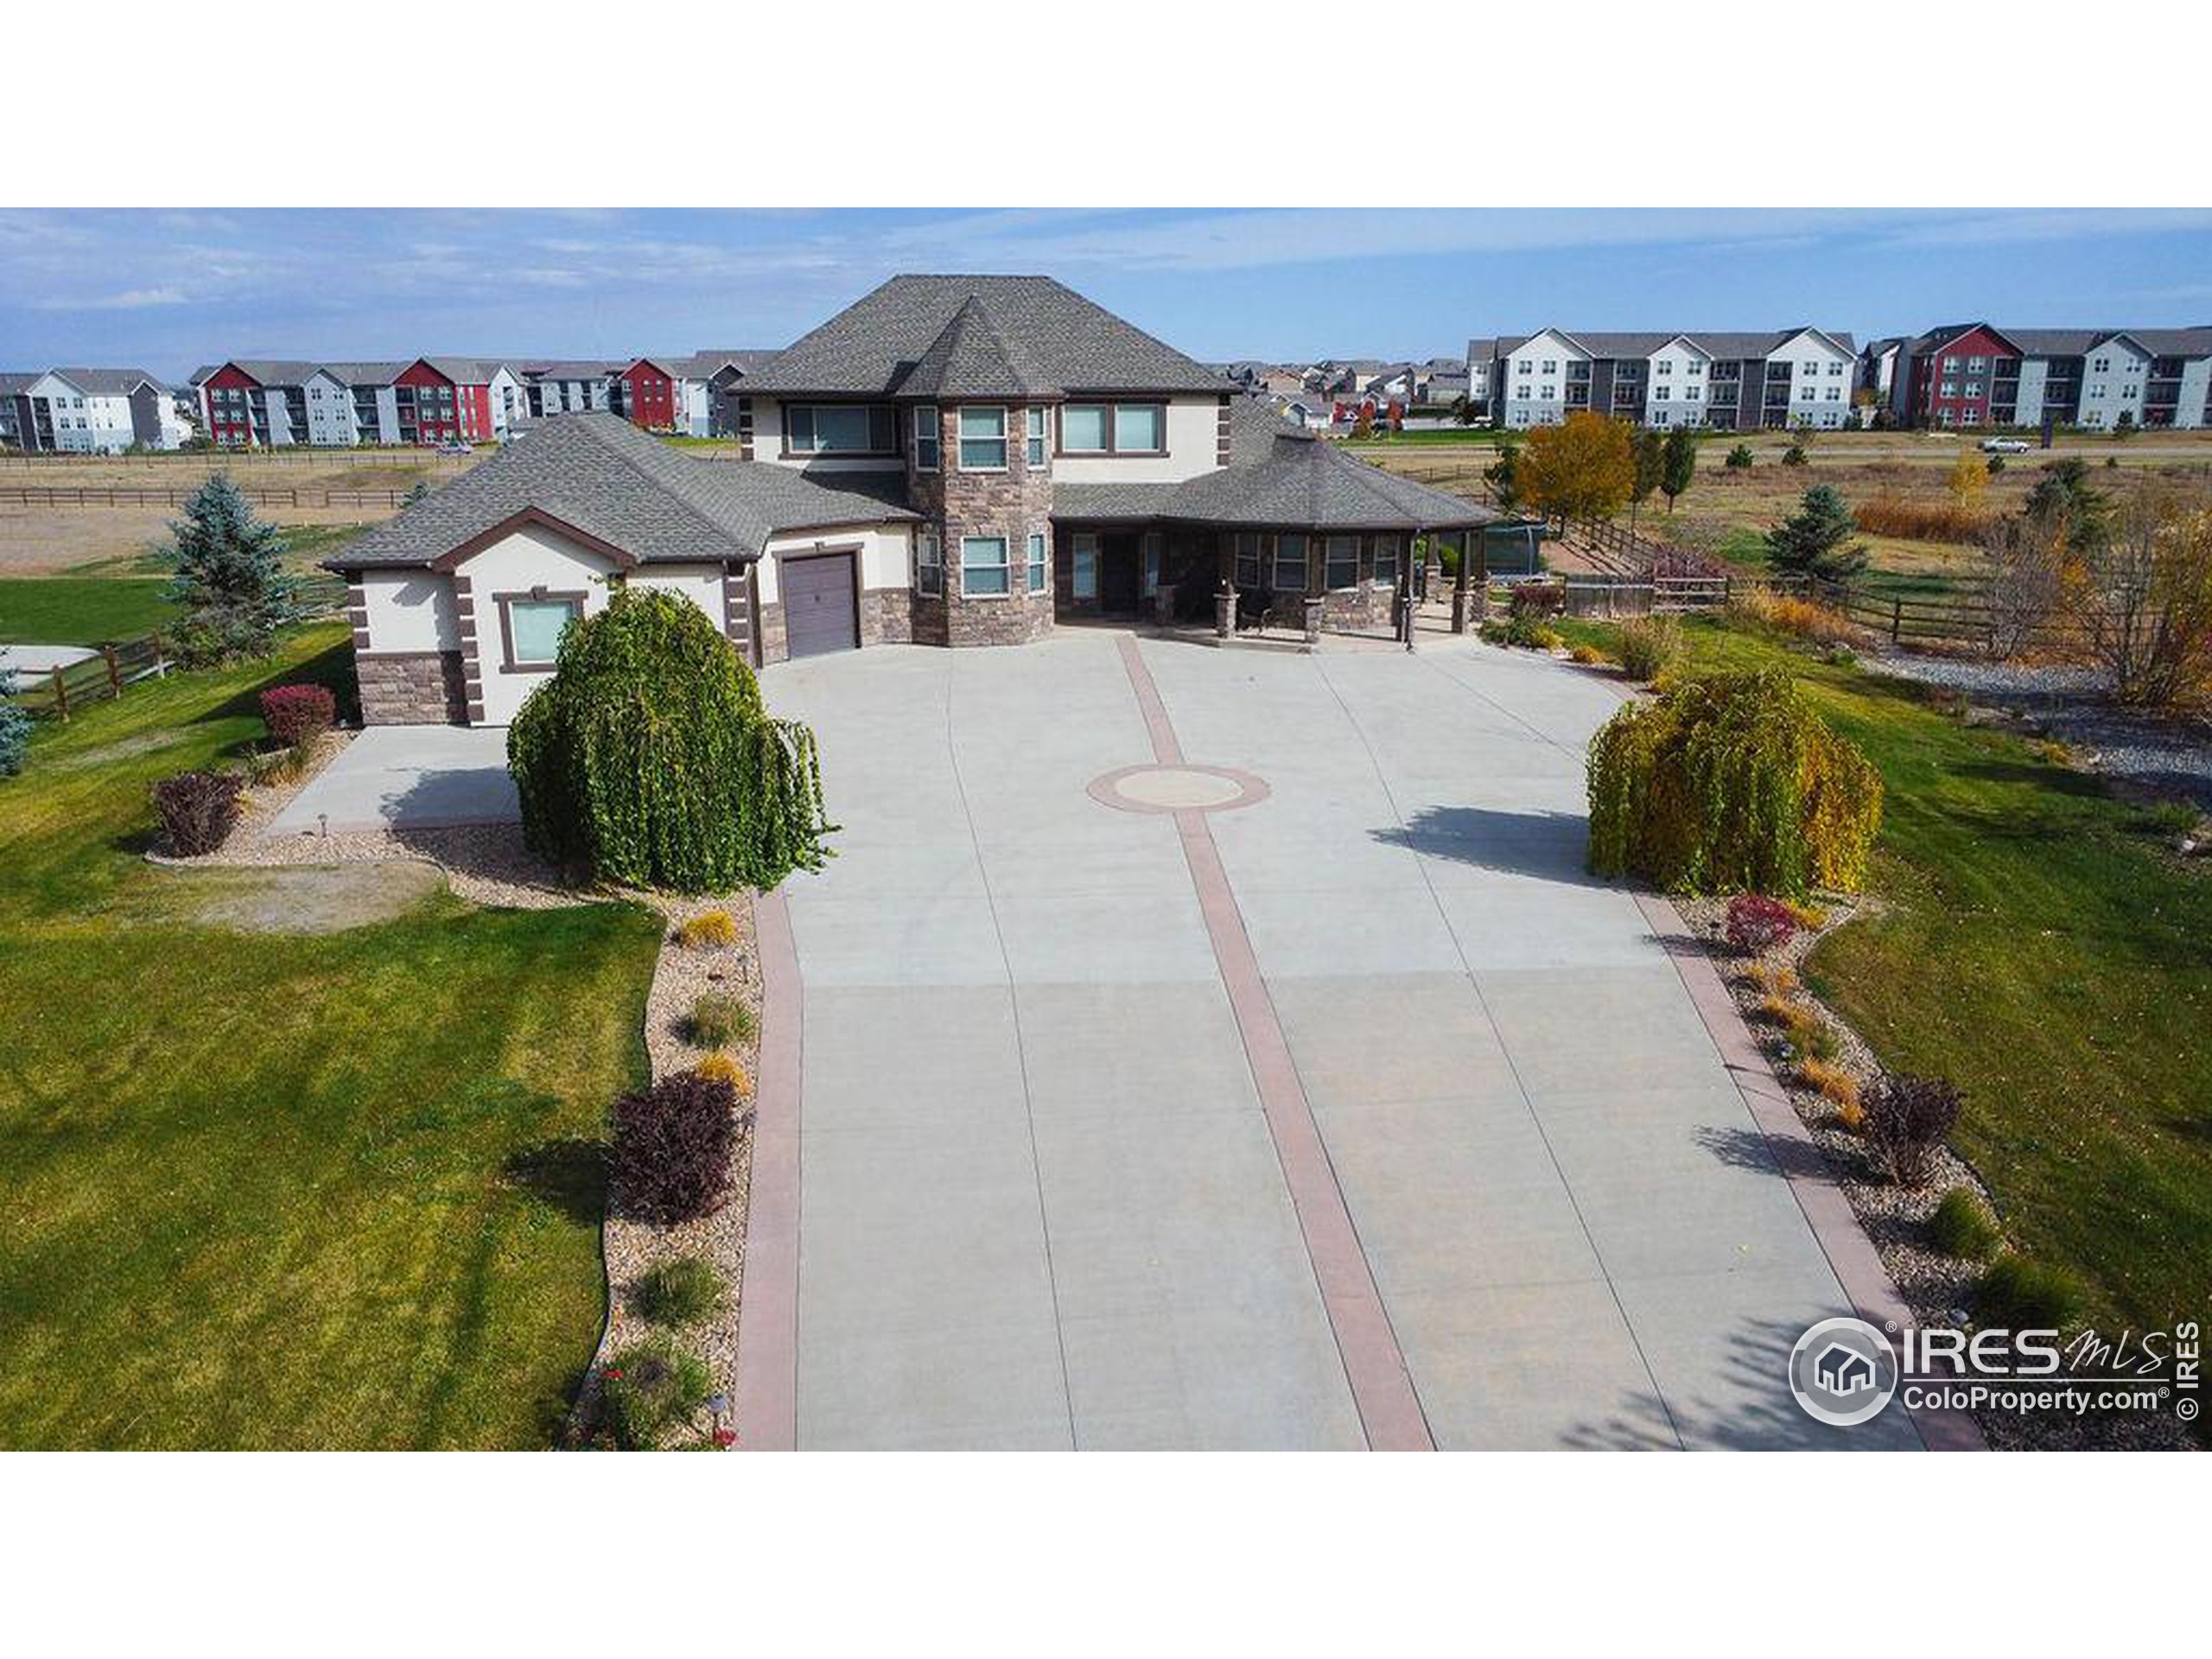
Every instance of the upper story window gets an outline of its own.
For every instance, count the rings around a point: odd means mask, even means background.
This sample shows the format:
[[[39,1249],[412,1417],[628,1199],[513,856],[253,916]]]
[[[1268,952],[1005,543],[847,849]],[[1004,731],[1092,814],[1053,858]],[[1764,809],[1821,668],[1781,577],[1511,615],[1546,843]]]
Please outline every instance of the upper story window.
[[[893,407],[887,404],[799,404],[785,405],[785,441],[786,453],[814,454],[893,455],[897,453],[896,426]]]
[[[2094,372],[2105,372],[2109,371],[2110,360],[2108,357],[2100,357],[2093,359],[2091,366]]]
[[[1071,404],[1061,408],[1058,449],[1065,454],[1159,454],[1166,452],[1166,405],[1155,403]]]
[[[941,465],[941,429],[939,410],[936,405],[917,405],[912,412],[914,463],[918,471],[936,471]]]
[[[965,470],[1004,470],[1007,464],[1007,410],[1002,406],[969,405],[958,410],[958,455],[960,467]]]
[[[1050,413],[1045,405],[1032,405],[1027,412],[1026,446],[1027,464],[1033,469],[1046,466]]]
[[[1659,377],[1668,377],[1672,375],[1674,365],[1671,360],[1662,359],[1655,365],[1654,373]]]
[[[1534,372],[1534,365],[1532,359],[1517,359],[1516,365],[1516,372],[1523,375]]]
[[[1541,372],[1546,374],[1554,374],[1557,372],[1558,365],[1556,359],[1544,359],[1541,364]]]
[[[942,593],[943,574],[941,544],[935,532],[924,531],[918,534],[916,548],[916,589],[924,595],[935,596]]]

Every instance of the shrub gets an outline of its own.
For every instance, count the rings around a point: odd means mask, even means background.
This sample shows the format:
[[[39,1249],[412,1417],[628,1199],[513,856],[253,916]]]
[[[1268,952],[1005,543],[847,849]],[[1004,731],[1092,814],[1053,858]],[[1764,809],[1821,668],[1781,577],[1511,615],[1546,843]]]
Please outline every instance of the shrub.
[[[701,950],[731,946],[737,939],[736,924],[728,912],[717,909],[704,912],[685,922],[677,931],[677,939],[686,949]]]
[[[1620,626],[1621,665],[1629,678],[1641,683],[1654,680],[1679,656],[1682,642],[1680,622],[1669,616],[1630,619]]]
[[[1788,944],[1797,929],[1796,915],[1787,904],[1760,893],[1745,893],[1732,898],[1726,911],[1726,935],[1732,946],[1745,955],[1761,955]]]
[[[1999,1255],[1983,1275],[1975,1292],[1974,1313],[1977,1322],[1986,1328],[2063,1330],[2071,1322],[2083,1300],[2078,1281],[2061,1269],[2038,1264],[2011,1251]]]
[[[618,1197],[626,1213],[663,1225],[693,1218],[717,1210],[728,1197],[729,1155],[738,1127],[736,1091],[729,1081],[691,1071],[670,1076],[645,1090],[620,1097],[614,1107],[612,1172]]]
[[[1541,582],[1520,583],[1512,588],[1510,608],[1510,615],[1516,620],[1525,618],[1544,619],[1558,616],[1564,612],[1567,596],[1564,583]]]
[[[755,1026],[751,1010],[741,998],[727,993],[708,992],[696,997],[686,1021],[690,1039],[698,1046],[718,1050],[751,1040]]]
[[[31,716],[12,700],[17,691],[14,671],[0,668],[0,778],[15,776],[22,771],[32,727]]]
[[[1867,1140],[1890,1178],[1901,1186],[1919,1186],[1932,1172],[1936,1153],[1956,1124],[1961,1104],[1960,1092],[1948,1080],[1899,1074],[1885,1079],[1866,1098]]]
[[[741,1063],[727,1052],[717,1051],[703,1057],[692,1070],[694,1076],[728,1084],[736,1096],[741,1096],[750,1091],[751,1081]]]
[[[1833,1030],[1816,1011],[1802,1004],[1793,1005],[1784,1023],[1784,1037],[1793,1058],[1802,1065],[1808,1062],[1834,1063],[1840,1049]]]
[[[1747,969],[1747,976],[1754,987],[1768,997],[1787,1000],[1794,996],[1798,988],[1797,975],[1789,964],[1762,960],[1752,963]]]
[[[1781,456],[1782,463],[1786,466],[1801,467],[1808,464],[1809,455],[1802,442],[1792,442]]]
[[[1590,867],[1598,875],[1639,875],[1670,890],[1692,893],[1732,888],[1802,898],[1815,887],[1847,892],[1859,887],[1880,816],[1883,785],[1859,750],[1829,729],[1782,669],[1694,677],[1672,684],[1651,705],[1628,705],[1614,715],[1592,745],[1588,765]]]
[[[336,717],[335,698],[327,688],[315,683],[277,686],[262,693],[259,700],[264,721],[271,737],[290,747],[306,745],[334,728]]]
[[[175,856],[194,856],[213,852],[221,846],[237,823],[244,779],[238,773],[190,770],[156,783],[152,792],[166,847]]]
[[[2007,463],[2005,456],[2001,454],[1992,454],[1987,459],[1986,469],[1989,476],[1993,477],[1999,475],[2005,470]]]
[[[1999,1230],[1987,1206],[1969,1187],[1961,1186],[1946,1192],[1927,1224],[1929,1246],[1943,1255],[1967,1260],[1980,1260],[1989,1255],[1999,1241]]]
[[[656,1338],[626,1347],[612,1357],[602,1374],[602,1406],[605,1422],[617,1446],[626,1450],[651,1450],[672,1429],[681,1426],[702,1411],[712,1385],[704,1362],[665,1338]]]
[[[625,588],[603,609],[568,626],[560,643],[555,673],[528,696],[508,732],[508,760],[520,798],[525,841],[540,856],[601,880],[694,893],[772,887],[794,868],[817,868],[828,855],[817,748],[806,727],[767,717],[751,669],[700,607],[671,593]]]
[[[675,1328],[702,1323],[715,1314],[723,1304],[728,1292],[722,1278],[705,1258],[690,1255],[656,1265],[639,1277],[632,1289],[632,1300],[641,1316],[652,1324]]]
[[[1817,931],[1827,925],[1827,912],[1817,905],[1793,901],[1786,903],[1786,907],[1797,927],[1802,931]]]
[[[1865,1124],[1865,1111],[1860,1101],[1855,1096],[1847,1103],[1837,1103],[1834,1116],[1837,1127],[1845,1132],[1855,1135],[1863,1134]]]
[[[1507,621],[1486,623],[1482,629],[1482,636],[1488,643],[1516,648],[1548,651],[1558,648],[1564,642],[1556,631],[1529,616],[1516,615]]]
[[[1725,467],[1729,469],[1748,469],[1755,464],[1755,455],[1748,444],[1738,443],[1730,450],[1725,459]]]
[[[1815,1058],[1804,1060],[1798,1070],[1802,1082],[1838,1108],[1839,1117],[1847,1115],[1855,1122],[1862,1121],[1859,1085],[1854,1076],[1834,1062]]]
[[[1580,665],[1590,666],[1604,664],[1607,660],[1602,652],[1586,643],[1573,646],[1570,654],[1571,660]]]

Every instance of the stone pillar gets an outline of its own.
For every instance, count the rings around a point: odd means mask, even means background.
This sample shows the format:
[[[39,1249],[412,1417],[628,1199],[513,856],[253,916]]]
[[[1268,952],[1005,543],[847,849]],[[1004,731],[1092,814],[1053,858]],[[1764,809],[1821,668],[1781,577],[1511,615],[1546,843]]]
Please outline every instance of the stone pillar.
[[[1321,632],[1325,602],[1320,596],[1308,596],[1304,602],[1304,636],[1306,643],[1310,645],[1319,643]]]
[[[1215,627],[1217,637],[1226,639],[1233,636],[1237,598],[1234,586],[1225,581],[1215,596]]]
[[[1175,620],[1175,588],[1173,585],[1162,582],[1154,590],[1154,620],[1156,624],[1163,627],[1171,626]]]

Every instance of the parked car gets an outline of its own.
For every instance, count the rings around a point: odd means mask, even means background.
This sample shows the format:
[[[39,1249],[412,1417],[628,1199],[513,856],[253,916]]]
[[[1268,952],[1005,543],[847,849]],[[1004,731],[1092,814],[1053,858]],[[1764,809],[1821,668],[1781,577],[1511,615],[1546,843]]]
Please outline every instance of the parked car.
[[[1990,437],[1982,441],[1980,445],[1981,451],[1996,454],[2013,454],[2027,452],[2031,447],[2027,442],[2015,438]]]
[[[474,453],[472,445],[457,441],[449,441],[437,445],[435,453],[442,455],[453,456],[468,456]]]

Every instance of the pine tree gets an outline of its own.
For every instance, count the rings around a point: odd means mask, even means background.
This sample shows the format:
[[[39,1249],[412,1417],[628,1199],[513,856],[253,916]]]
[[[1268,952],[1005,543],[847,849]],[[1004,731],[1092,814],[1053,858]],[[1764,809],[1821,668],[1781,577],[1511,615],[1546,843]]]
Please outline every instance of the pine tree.
[[[1834,487],[1822,484],[1805,491],[1798,512],[1766,535],[1767,561],[1779,575],[1809,577],[1828,582],[1844,582],[1864,569],[1868,560],[1863,545],[1850,542],[1858,527],[1846,503]]]
[[[13,776],[21,772],[32,725],[29,715],[13,700],[17,690],[14,670],[0,666],[0,778]]]
[[[1669,431],[1665,442],[1660,488],[1667,498],[1670,514],[1677,498],[1689,488],[1694,475],[1696,461],[1696,445],[1688,428],[1679,426]]]
[[[1517,508],[1520,498],[1518,476],[1519,445],[1508,437],[1498,444],[1497,461],[1483,471],[1482,477],[1495,503],[1501,511],[1511,513]]]
[[[259,520],[227,475],[216,473],[185,504],[185,519],[170,524],[174,543],[164,553],[177,572],[168,592],[188,613],[175,633],[179,652],[190,662],[215,661],[260,654],[270,648],[278,630],[298,620],[296,579],[282,567],[288,544],[276,527]]]

